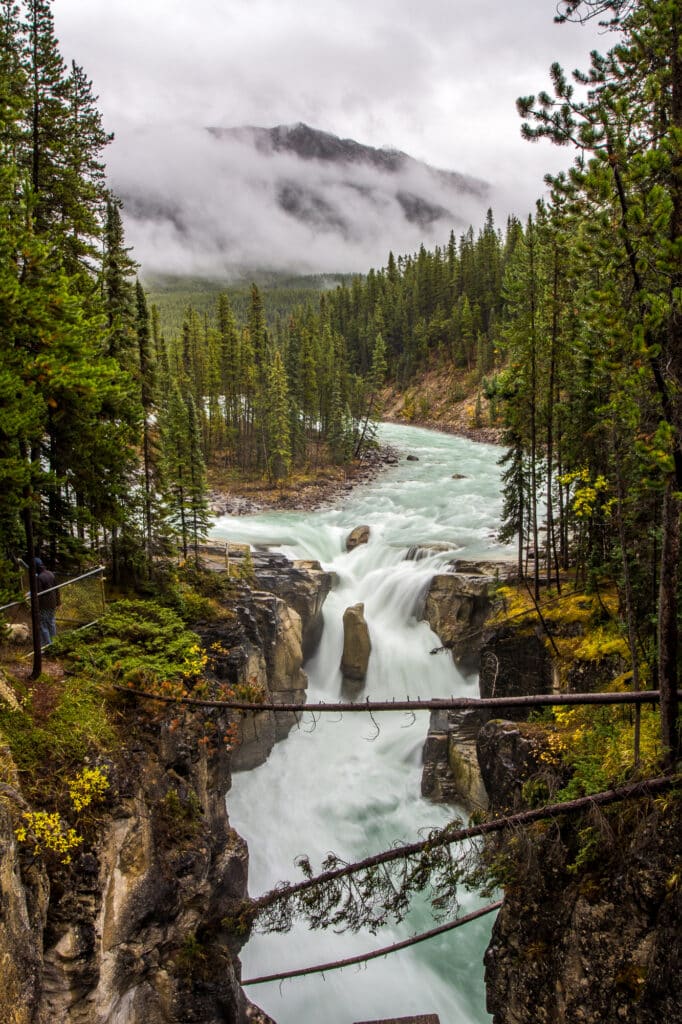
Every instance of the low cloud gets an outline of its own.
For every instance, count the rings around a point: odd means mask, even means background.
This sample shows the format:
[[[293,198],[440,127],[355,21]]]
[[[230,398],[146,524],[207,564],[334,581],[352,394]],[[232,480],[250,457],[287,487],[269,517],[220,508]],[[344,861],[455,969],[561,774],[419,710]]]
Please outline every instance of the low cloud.
[[[66,59],[75,58],[92,78],[108,128],[117,134],[107,157],[115,187],[133,200],[143,195],[171,203],[180,221],[133,216],[136,202],[129,202],[127,229],[143,264],[187,266],[204,272],[254,260],[280,266],[364,269],[385,259],[388,248],[402,252],[446,238],[450,224],[436,224],[421,233],[388,198],[384,210],[386,224],[375,223],[378,209],[345,192],[338,182],[325,181],[325,194],[347,212],[348,234],[343,241],[295,221],[277,206],[275,183],[281,168],[264,169],[249,153],[231,154],[204,137],[204,125],[307,123],[374,146],[391,145],[433,165],[469,173],[492,183],[491,204],[501,224],[510,212],[524,217],[543,190],[543,173],[567,166],[572,155],[547,143],[533,147],[521,141],[515,98],[547,87],[550,62],[558,60],[568,69],[588,66],[590,48],[607,49],[615,41],[592,21],[587,26],[554,24],[555,0],[475,0],[426,0],[416,8],[413,0],[251,0],[143,0],[52,0],[56,27]],[[473,201],[463,201],[453,212],[464,222],[480,224],[482,212]],[[310,184],[311,167],[303,173],[302,189]]]
[[[444,244],[452,228],[457,234],[473,222],[480,224],[490,200],[484,182],[470,180],[455,185],[449,177],[409,159],[394,174],[364,163],[340,163],[304,158],[289,152],[261,152],[249,138],[218,137],[200,128],[170,133],[163,129],[144,129],[130,134],[125,149],[117,148],[109,165],[114,190],[123,197],[127,236],[144,271],[220,275],[256,268],[305,272],[361,271],[384,263],[390,250],[397,254],[416,251],[420,244]]]

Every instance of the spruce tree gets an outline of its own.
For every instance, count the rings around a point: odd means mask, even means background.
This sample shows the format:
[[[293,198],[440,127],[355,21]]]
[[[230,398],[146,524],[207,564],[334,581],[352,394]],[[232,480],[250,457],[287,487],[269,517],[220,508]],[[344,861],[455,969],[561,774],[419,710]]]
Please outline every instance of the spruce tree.
[[[277,482],[287,477],[291,469],[291,453],[288,387],[283,363],[280,351],[276,349],[268,369],[266,397],[267,407],[265,433],[266,457],[268,476],[271,481]]]

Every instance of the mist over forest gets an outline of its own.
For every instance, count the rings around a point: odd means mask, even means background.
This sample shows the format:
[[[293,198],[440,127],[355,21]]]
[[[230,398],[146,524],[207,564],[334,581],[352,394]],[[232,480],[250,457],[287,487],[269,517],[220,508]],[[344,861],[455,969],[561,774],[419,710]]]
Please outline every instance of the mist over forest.
[[[161,273],[235,277],[259,269],[303,273],[366,271],[370,266],[383,264],[389,252],[413,252],[423,245],[443,244],[453,228],[458,234],[472,223],[480,224],[491,201],[491,188],[481,179],[437,169],[396,150],[372,148],[300,125],[270,129],[197,129],[170,133],[163,127],[136,131],[125,151],[111,149],[110,174],[114,190],[122,197],[127,236],[146,274]]]

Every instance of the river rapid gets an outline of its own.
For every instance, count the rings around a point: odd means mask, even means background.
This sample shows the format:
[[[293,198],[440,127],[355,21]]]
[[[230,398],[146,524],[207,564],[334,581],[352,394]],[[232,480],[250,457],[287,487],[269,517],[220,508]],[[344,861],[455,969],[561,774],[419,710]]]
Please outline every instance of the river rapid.
[[[383,424],[380,439],[401,451],[400,463],[342,498],[340,507],[299,513],[277,512],[217,519],[211,536],[276,548],[291,558],[317,559],[338,578],[324,606],[324,632],[317,653],[303,666],[309,677],[308,700],[341,699],[342,614],[347,606],[363,601],[373,647],[362,698],[478,695],[476,678],[461,675],[448,653],[430,655],[440,640],[418,616],[431,577],[454,555],[464,559],[507,557],[511,552],[494,541],[501,507],[498,447],[417,428]],[[234,776],[228,803],[230,822],[249,843],[249,892],[257,896],[282,880],[300,880],[295,858],[307,853],[316,872],[329,850],[352,862],[399,842],[409,842],[465,811],[431,804],[420,796],[421,754],[428,727],[427,712],[413,717],[391,712],[376,716],[379,734],[367,715],[325,716],[315,724],[305,715],[301,726],[275,748],[264,766]],[[493,920],[492,915],[429,941],[358,967],[248,988],[248,995],[280,1024],[342,1024],[416,1014],[438,1013],[442,1024],[482,1024],[491,1020],[486,1011],[482,960]],[[241,954],[244,978],[327,962],[378,948],[434,926],[430,908],[423,902],[400,925],[384,928],[379,935],[310,931],[300,923],[287,935],[254,935]],[[411,545],[431,542],[446,543],[451,550],[417,561],[405,559]],[[362,523],[371,526],[370,543],[346,553],[345,539],[352,528]],[[462,894],[462,914],[481,904],[477,896]]]

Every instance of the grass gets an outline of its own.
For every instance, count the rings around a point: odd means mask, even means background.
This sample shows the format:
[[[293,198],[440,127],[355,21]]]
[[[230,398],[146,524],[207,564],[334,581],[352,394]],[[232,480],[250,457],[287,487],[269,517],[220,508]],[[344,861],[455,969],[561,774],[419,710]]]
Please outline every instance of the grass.
[[[31,685],[16,679],[15,686],[20,705],[18,709],[0,702],[0,738],[6,749],[5,755],[0,753],[0,765],[4,776],[12,762],[20,774],[25,791],[33,797],[53,792],[60,775],[81,766],[85,758],[111,749],[117,741],[117,730],[108,711],[99,681],[78,675],[57,679],[41,677]]]

